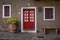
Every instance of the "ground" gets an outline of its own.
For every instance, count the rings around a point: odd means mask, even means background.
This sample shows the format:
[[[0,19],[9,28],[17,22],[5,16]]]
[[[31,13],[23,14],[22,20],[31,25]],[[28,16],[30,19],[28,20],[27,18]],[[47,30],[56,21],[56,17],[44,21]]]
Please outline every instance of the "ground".
[[[3,39],[6,40],[60,40],[60,35],[56,34],[47,34],[49,35],[39,34],[37,36],[37,33],[31,33],[23,32],[25,33],[19,32],[14,34],[10,33],[7,31],[5,32],[0,32],[0,39],[3,40]]]

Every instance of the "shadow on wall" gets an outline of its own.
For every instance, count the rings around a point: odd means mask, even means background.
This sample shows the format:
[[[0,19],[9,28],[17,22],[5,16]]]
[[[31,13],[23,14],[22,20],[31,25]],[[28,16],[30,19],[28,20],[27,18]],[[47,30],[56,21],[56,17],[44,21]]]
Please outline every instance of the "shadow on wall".
[[[21,32],[21,23],[20,20],[17,26],[18,33],[19,32]]]

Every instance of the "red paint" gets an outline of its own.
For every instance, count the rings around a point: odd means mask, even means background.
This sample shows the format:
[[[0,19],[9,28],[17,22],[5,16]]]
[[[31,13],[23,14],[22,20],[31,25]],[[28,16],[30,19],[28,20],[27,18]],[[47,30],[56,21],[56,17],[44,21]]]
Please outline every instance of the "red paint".
[[[23,9],[23,26],[23,30],[35,30],[35,9]],[[31,20],[30,17],[33,17],[29,15],[31,14],[30,11],[34,11],[33,15],[34,14],[33,18],[34,16],[34,21],[33,22],[29,21]],[[25,15],[24,11],[28,11],[27,15],[28,14],[27,18],[28,17],[27,21],[28,19],[28,22],[25,22],[24,19],[25,21],[24,16],[25,18],[24,13]]]

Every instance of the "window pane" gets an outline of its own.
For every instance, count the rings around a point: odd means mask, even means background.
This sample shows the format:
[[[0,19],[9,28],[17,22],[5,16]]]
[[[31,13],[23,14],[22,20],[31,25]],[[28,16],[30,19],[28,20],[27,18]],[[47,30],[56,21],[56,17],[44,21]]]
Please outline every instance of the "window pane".
[[[45,8],[45,19],[53,19],[53,8]]]
[[[4,16],[9,16],[9,6],[4,6]]]

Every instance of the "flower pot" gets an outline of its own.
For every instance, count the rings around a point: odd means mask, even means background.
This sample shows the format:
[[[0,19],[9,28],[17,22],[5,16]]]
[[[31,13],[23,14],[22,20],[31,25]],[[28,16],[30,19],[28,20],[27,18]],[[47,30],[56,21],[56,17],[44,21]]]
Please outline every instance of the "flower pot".
[[[9,27],[8,28],[10,33],[16,33],[17,26],[14,24],[9,24]]]

